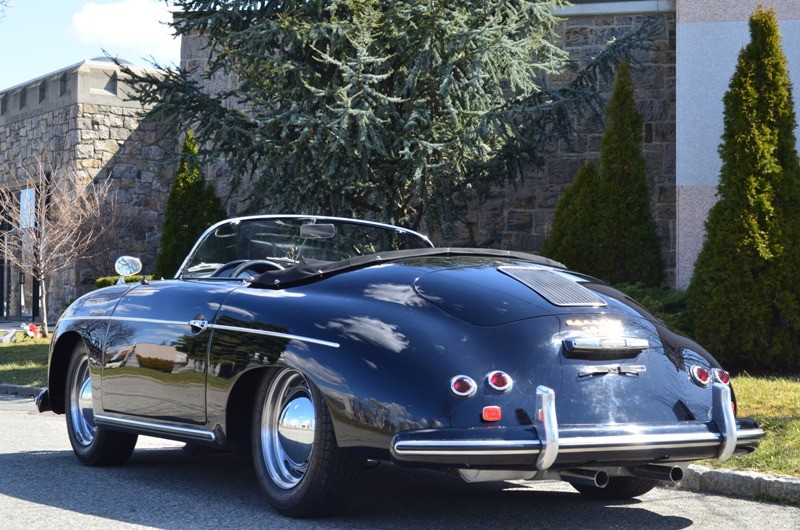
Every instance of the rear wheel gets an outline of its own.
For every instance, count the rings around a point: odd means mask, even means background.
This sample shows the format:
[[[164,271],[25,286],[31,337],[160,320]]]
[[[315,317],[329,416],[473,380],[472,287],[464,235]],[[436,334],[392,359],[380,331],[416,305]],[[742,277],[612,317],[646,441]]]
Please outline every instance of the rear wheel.
[[[592,498],[606,500],[621,500],[636,497],[643,495],[651,490],[657,485],[657,481],[634,477],[612,477],[604,488],[575,484],[571,485],[582,494]]]
[[[108,430],[95,424],[92,402],[92,389],[87,350],[83,342],[79,342],[73,351],[67,374],[65,397],[65,411],[68,434],[73,449],[80,462],[90,466],[109,466],[123,463],[130,457],[136,445],[137,435]]]
[[[252,422],[252,450],[255,470],[260,486],[273,506],[282,514],[294,517],[319,517],[333,514],[345,507],[353,495],[364,462],[343,453],[337,445],[328,408],[318,391],[296,370],[284,368],[264,378],[259,387]]]

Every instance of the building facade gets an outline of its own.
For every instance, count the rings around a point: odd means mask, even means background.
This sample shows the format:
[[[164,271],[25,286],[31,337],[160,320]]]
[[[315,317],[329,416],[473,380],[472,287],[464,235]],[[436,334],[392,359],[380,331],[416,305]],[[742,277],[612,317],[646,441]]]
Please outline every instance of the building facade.
[[[107,59],[102,58],[79,63],[0,92],[0,189],[29,197],[28,204],[34,204],[35,186],[19,189],[18,174],[42,164],[47,172],[70,171],[80,183],[88,183],[96,179],[111,179],[111,190],[104,211],[116,211],[117,229],[97,241],[93,259],[80,260],[50,279],[49,313],[56,316],[76,297],[93,288],[96,277],[113,274],[113,259],[124,253],[138,255],[150,263],[154,262],[163,211],[172,171],[169,165],[174,149],[174,140],[166,140],[155,124],[141,123],[142,111],[140,104],[128,100],[128,88],[118,67]],[[39,287],[31,276],[10,265],[5,244],[0,250],[0,300],[3,318],[38,319],[40,315]],[[6,242],[11,224],[7,219],[2,226],[0,243]]]

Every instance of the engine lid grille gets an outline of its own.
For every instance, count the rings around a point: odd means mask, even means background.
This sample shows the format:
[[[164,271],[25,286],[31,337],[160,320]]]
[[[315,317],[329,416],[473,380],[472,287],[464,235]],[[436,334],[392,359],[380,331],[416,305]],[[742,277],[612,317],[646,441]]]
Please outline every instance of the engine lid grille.
[[[551,270],[533,267],[507,266],[499,266],[498,270],[522,283],[554,305],[564,307],[604,307],[608,304],[592,291],[582,286],[578,282]]]

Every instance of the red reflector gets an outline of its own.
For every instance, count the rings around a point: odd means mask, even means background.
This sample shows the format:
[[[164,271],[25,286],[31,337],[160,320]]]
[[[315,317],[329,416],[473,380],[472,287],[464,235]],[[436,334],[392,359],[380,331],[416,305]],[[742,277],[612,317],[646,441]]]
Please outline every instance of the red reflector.
[[[713,370],[713,372],[716,380],[723,384],[728,385],[730,382],[730,375],[728,371],[721,369],[717,368]]]
[[[505,393],[511,389],[513,382],[510,376],[504,372],[500,371],[494,371],[487,374],[487,381],[489,386],[496,392]]]
[[[544,416],[545,418],[544,410],[542,409],[538,409],[537,415],[538,417],[538,421],[542,423],[544,422]]]
[[[467,376],[462,375],[454,377],[451,381],[451,389],[454,394],[460,397],[470,397],[476,392],[477,386],[474,380]]]
[[[490,422],[494,422],[499,421],[502,417],[502,412],[500,407],[496,406],[488,406],[483,408],[482,417],[484,421]]]
[[[711,377],[711,372],[707,368],[700,366],[692,366],[690,370],[691,375],[695,382],[699,385],[705,387],[709,385]]]

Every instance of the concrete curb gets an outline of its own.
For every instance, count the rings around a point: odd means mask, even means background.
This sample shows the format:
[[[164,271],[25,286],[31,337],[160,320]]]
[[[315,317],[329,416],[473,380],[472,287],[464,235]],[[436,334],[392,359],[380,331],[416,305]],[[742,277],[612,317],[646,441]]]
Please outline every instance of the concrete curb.
[[[758,500],[763,500],[800,505],[800,478],[743,471],[736,471],[710,468],[696,465],[690,465],[684,474],[683,481],[671,487],[697,492],[730,496]],[[0,394],[11,394],[33,398],[41,392],[42,388],[0,383]]]
[[[714,469],[707,467],[695,465],[690,465],[684,474],[683,480],[675,487],[697,492],[717,494],[759,500],[763,500],[800,505],[800,478],[743,471],[737,471],[722,469]]]
[[[40,392],[44,390],[43,388],[19,385],[0,383],[0,394],[8,394],[17,395],[23,397],[28,397],[35,398]]]

